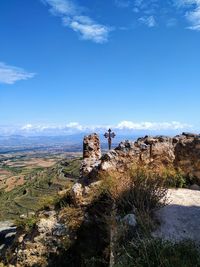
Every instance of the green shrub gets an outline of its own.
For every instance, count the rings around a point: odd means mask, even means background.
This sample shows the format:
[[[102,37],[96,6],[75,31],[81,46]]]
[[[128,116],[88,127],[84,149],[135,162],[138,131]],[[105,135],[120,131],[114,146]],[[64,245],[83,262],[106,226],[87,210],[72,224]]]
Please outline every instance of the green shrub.
[[[31,217],[24,218],[20,218],[16,220],[15,221],[15,225],[19,228],[21,228],[27,232],[29,232],[35,227],[38,220],[39,219],[35,216],[29,216]]]
[[[138,240],[132,242],[122,249],[121,254],[117,259],[114,267],[158,267],[200,267],[200,255],[198,250],[194,243],[188,241],[184,241],[180,243],[176,244],[170,242],[164,241],[157,239],[151,239],[147,240],[146,239],[142,240]]]
[[[118,200],[118,208],[120,213],[126,214],[134,210],[135,212],[152,214],[151,213],[155,210],[165,205],[167,200],[167,190],[164,179],[158,175],[150,172],[146,172],[141,169],[133,170],[130,174],[130,178],[131,182],[128,189],[123,192],[120,196]]]
[[[167,187],[176,188],[182,188],[186,187],[186,186],[188,182],[187,178],[181,170],[175,170],[174,168],[168,169],[170,168],[166,168],[162,170],[161,175],[165,181]]]

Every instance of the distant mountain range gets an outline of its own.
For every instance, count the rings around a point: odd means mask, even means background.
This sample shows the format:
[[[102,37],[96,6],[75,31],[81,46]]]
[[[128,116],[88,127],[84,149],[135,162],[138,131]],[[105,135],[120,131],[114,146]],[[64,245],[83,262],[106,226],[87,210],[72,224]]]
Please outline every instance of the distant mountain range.
[[[106,140],[104,136],[105,130],[101,130],[93,131],[92,130],[88,131],[79,131],[78,133],[70,134],[56,134],[56,133],[48,135],[48,133],[42,135],[14,134],[8,135],[4,134],[0,134],[0,149],[3,147],[44,147],[51,146],[57,147],[55,146],[62,147],[62,146],[69,147],[74,146],[82,148],[82,144],[84,136],[89,134],[93,132],[97,132],[100,137],[102,146],[106,146],[107,142],[107,138]],[[124,130],[114,129],[116,136],[113,140],[113,145],[117,145],[119,143],[124,140],[135,140],[140,137],[147,135],[154,136],[158,135],[162,135],[173,136],[181,133],[181,131],[161,131],[139,130],[135,131],[131,130]]]
[[[69,145],[67,146],[74,145],[82,145],[83,139],[85,135],[88,135],[85,133],[82,133],[78,134],[58,136],[28,136],[16,135],[4,136],[0,136],[0,146],[54,146],[59,145],[57,146],[64,145]],[[123,140],[129,139],[130,140],[134,140],[138,138],[140,136],[136,135],[134,136],[128,135],[118,135],[113,139],[113,143],[118,143]],[[107,141],[104,137],[102,133],[100,136],[102,145],[103,144],[108,142]]]

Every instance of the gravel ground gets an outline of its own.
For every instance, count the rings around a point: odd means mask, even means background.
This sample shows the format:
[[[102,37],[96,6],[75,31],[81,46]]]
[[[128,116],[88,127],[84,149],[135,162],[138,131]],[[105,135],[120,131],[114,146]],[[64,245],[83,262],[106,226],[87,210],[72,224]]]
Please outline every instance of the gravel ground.
[[[187,189],[170,189],[168,195],[169,200],[169,204],[165,207],[156,212],[157,217],[161,223],[160,227],[152,235],[156,237],[160,237],[163,239],[177,242],[185,239],[189,239],[194,241],[198,244],[200,244],[200,191],[191,190]]]

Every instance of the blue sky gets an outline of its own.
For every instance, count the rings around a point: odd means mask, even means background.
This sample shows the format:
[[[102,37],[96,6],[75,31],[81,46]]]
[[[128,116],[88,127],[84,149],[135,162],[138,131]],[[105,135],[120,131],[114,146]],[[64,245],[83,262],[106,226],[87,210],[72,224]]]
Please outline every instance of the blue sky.
[[[111,126],[117,129],[135,131],[140,130],[171,131],[175,130],[180,132],[183,130],[200,131],[199,105],[200,93],[200,55],[199,51],[200,43],[200,0],[194,0],[84,0],[7,0],[0,2],[0,127],[0,133],[23,131],[41,132],[45,129],[64,129],[71,132]]]

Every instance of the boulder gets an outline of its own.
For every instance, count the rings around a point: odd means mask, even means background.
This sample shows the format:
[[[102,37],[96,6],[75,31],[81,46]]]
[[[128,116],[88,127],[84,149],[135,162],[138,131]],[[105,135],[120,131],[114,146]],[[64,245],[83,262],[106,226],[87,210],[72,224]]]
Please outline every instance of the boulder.
[[[83,195],[83,189],[84,191],[82,184],[80,183],[75,183],[72,188],[71,192],[72,198],[74,202],[75,205],[79,205],[77,204],[81,203]]]

